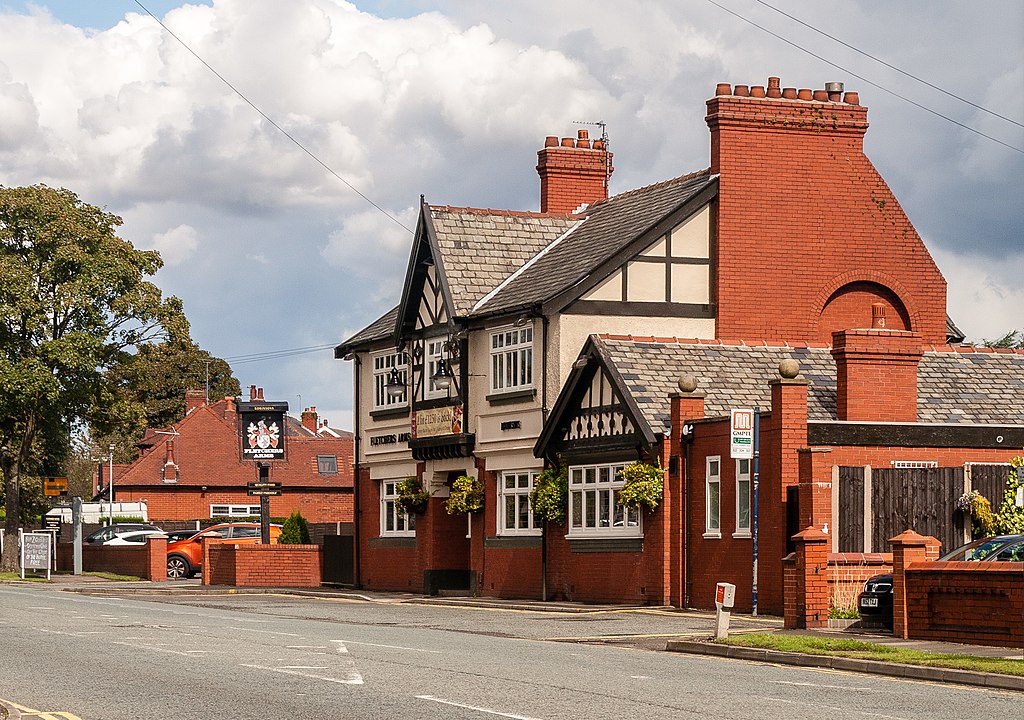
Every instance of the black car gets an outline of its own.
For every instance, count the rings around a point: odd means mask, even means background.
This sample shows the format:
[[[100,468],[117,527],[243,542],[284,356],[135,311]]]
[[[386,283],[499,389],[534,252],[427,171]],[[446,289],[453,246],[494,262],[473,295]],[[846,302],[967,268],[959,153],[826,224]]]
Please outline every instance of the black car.
[[[1024,535],[1017,534],[982,538],[955,549],[938,558],[941,561],[1024,561]],[[893,577],[890,572],[873,576],[866,581],[863,590],[858,597],[858,611],[862,620],[881,624],[889,628],[893,626]]]
[[[160,528],[154,525],[146,523],[116,523],[114,524],[100,528],[84,538],[83,542],[89,544],[103,543],[113,538],[126,532],[146,530],[160,531]]]

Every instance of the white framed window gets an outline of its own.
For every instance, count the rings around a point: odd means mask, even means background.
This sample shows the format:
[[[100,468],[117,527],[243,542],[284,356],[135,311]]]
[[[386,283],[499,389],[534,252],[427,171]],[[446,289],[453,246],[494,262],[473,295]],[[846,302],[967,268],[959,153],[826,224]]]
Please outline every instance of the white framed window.
[[[443,388],[436,385],[432,378],[437,372],[442,359],[448,360],[448,370],[452,371],[450,358],[445,358],[444,348],[446,340],[442,338],[425,341],[424,370],[425,374],[424,381],[424,399],[433,399],[447,397],[449,393],[448,388]]]
[[[260,516],[260,505],[248,505],[216,504],[210,506],[210,517],[237,517]]]
[[[499,479],[499,493],[497,527],[499,535],[539,535],[541,531],[540,523],[534,516],[528,500],[538,471],[514,470],[503,472]]]
[[[403,352],[400,353],[387,353],[374,355],[372,359],[373,369],[374,403],[373,408],[377,410],[408,406],[408,391],[404,392],[396,397],[387,392],[387,386],[392,370],[396,371],[400,380],[404,385],[408,386],[408,355]]]
[[[642,537],[640,510],[628,509],[618,504],[618,494],[625,483],[619,474],[626,463],[572,466],[569,473],[569,506],[570,520],[569,537],[615,536]]]
[[[705,490],[706,508],[705,518],[706,522],[704,537],[721,537],[720,515],[721,460],[720,456],[708,456],[706,460]]]
[[[735,463],[736,477],[736,521],[734,537],[751,537],[751,504],[752,500],[751,489],[751,459],[737,459]]]
[[[399,512],[395,500],[397,496],[396,486],[403,480],[384,480],[381,484],[381,511],[380,536],[415,536],[415,514]]]
[[[533,325],[528,326],[506,328],[490,334],[490,390],[493,394],[533,388]]]

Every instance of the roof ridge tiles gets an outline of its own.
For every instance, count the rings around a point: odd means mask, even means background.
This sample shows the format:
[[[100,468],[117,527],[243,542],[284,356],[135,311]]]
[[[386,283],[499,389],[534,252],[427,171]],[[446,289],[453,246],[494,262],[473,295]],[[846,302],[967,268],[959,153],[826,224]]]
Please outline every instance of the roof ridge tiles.
[[[600,201],[586,208],[586,212],[599,208],[608,203],[642,193],[663,187],[684,182],[703,176],[711,176],[710,167],[644,186],[628,190]]]
[[[486,215],[493,215],[513,217],[534,218],[578,219],[583,216],[581,214],[526,211],[486,208],[465,207],[442,205],[428,205],[432,211]]]

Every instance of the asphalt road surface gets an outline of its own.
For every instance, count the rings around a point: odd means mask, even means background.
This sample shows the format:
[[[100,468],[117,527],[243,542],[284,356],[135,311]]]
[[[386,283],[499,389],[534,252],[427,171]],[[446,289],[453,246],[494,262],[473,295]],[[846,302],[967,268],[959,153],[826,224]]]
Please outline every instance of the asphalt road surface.
[[[192,720],[249,720],[279,718],[541,720],[666,719],[948,720],[1021,717],[1022,697],[1015,693],[661,652],[668,636],[706,635],[713,622],[707,615],[650,610],[565,614],[276,595],[233,595],[146,598],[87,596],[35,586],[0,585],[0,699],[91,720],[187,719]]]

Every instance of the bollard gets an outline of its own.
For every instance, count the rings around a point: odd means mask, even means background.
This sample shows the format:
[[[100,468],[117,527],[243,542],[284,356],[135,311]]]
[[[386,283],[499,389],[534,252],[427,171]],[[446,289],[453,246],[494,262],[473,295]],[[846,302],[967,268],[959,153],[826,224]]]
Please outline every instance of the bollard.
[[[716,626],[715,639],[722,639],[728,637],[729,622],[732,609],[734,605],[735,589],[735,585],[730,583],[718,583],[716,590]]]

